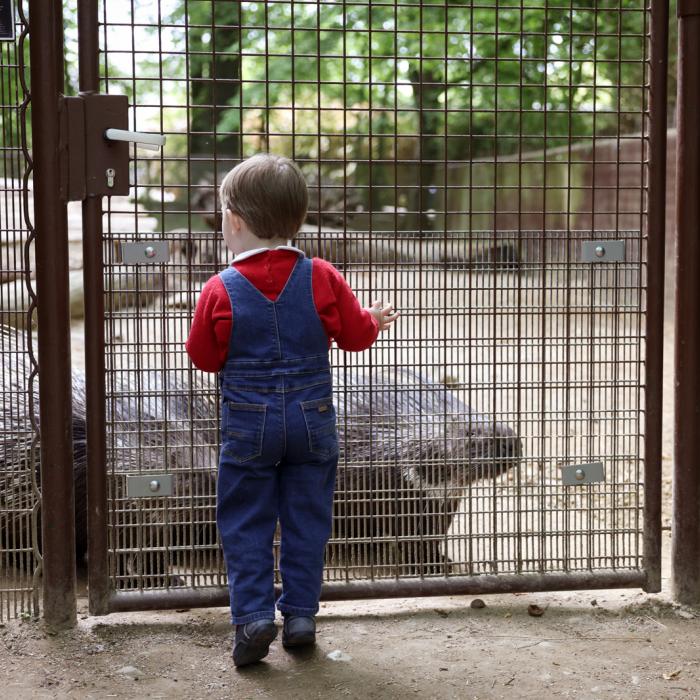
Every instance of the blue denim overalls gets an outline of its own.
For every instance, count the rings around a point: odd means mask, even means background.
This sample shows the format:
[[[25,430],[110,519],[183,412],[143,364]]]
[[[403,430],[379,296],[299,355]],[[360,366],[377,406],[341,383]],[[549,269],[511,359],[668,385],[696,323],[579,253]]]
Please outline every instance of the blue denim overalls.
[[[233,323],[226,364],[218,376],[222,393],[221,444],[217,491],[217,521],[227,566],[233,624],[242,624],[259,619],[275,619],[272,543],[278,517],[281,525],[281,569],[283,592],[276,606],[284,613],[309,616],[317,614],[322,576],[325,544],[330,537],[338,447],[328,353],[328,339],[312,299],[312,261],[300,254],[286,285],[275,302],[269,300],[232,266],[219,274],[231,300]]]

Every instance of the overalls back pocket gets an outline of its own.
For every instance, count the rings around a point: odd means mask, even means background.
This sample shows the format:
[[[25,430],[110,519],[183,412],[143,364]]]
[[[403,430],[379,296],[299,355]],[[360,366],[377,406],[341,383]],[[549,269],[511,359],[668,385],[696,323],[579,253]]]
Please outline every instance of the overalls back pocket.
[[[323,458],[327,458],[337,455],[339,450],[336,423],[336,413],[331,397],[300,402],[306,425],[308,434],[309,448],[310,452]]]
[[[223,452],[239,462],[244,462],[260,456],[262,452],[266,412],[266,405],[262,404],[237,403],[224,399],[222,411],[222,442]]]

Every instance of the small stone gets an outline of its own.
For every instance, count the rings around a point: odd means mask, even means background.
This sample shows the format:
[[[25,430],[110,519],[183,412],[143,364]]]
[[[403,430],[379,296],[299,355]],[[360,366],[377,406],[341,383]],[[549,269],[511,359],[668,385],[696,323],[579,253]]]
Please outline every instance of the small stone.
[[[137,668],[132,666],[124,666],[116,672],[120,674],[136,680],[143,677],[143,673]]]
[[[476,598],[471,601],[470,606],[473,609],[482,609],[486,607],[486,606],[485,602],[481,599]]]
[[[695,619],[696,615],[694,613],[687,610],[682,609],[678,609],[674,611],[677,616],[687,620],[694,619]]]

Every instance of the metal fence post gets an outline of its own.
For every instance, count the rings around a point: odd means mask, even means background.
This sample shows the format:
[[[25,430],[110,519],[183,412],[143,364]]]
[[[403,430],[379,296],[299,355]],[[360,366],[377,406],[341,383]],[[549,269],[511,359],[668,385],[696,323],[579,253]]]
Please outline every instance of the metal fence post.
[[[679,29],[678,83],[677,180],[676,309],[674,489],[673,493],[672,588],[674,597],[685,604],[700,604],[700,274],[700,132],[698,128],[698,114],[700,110],[700,4],[695,0],[678,0]]]
[[[90,614],[107,614],[109,587],[106,532],[104,528],[93,526],[94,522],[101,522],[99,515],[107,510],[105,422],[106,417],[105,394],[104,301],[102,231],[102,197],[89,194],[82,203],[83,229],[83,253],[85,300],[85,331],[86,392],[88,515],[88,589]],[[81,94],[99,93],[98,6],[93,0],[78,0],[79,59],[79,83]]]
[[[29,0],[33,170],[36,241],[36,271],[38,306],[38,337],[39,359],[42,519],[43,597],[45,622],[52,628],[72,627],[76,622],[76,586],[72,432],[70,331],[67,218],[66,204],[60,199],[59,144],[59,96],[63,89],[63,17],[61,0]]]
[[[665,244],[667,119],[667,86],[669,7],[668,0],[658,0],[651,5],[651,44],[649,173],[648,238],[648,294],[647,323],[650,330],[647,342],[647,387],[645,405],[646,416],[645,427],[645,492],[644,565],[647,576],[645,592],[657,592],[661,590],[661,457],[663,373],[664,259]]]

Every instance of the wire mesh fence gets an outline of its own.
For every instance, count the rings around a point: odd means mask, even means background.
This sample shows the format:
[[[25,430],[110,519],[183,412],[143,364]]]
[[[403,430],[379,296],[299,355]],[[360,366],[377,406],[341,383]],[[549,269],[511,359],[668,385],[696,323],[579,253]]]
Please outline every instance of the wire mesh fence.
[[[240,2],[163,0],[99,5],[102,91],[129,95],[131,127],[165,133],[169,142],[161,155],[133,153],[130,197],[105,199],[104,232],[109,495],[110,573],[116,590],[226,585],[213,519],[219,424],[215,378],[191,367],[183,349],[199,288],[231,260],[222,246],[216,188],[226,171],[243,158],[264,150],[295,158],[308,179],[312,205],[297,242],[309,255],[321,255],[339,267],[364,303],[390,299],[403,314],[400,323],[365,354],[331,351],[342,448],[334,525],[325,574],[327,581],[432,578],[460,575],[639,570],[642,565],[646,303],[650,9],[644,0],[428,2]],[[132,500],[126,495],[126,474],[173,473],[173,497]],[[121,244],[133,241],[169,241],[169,263],[129,267],[121,262]],[[562,467],[604,463],[604,482],[564,487]],[[620,262],[585,262],[583,245],[621,241],[625,252]]]
[[[29,154],[26,117],[29,101],[27,55],[27,31],[23,3],[18,2],[14,39],[0,42],[0,366],[2,405],[2,425],[0,432],[0,621],[22,615],[36,615],[39,611],[39,584],[40,565],[38,516],[40,503],[38,476],[38,376],[34,342],[35,298],[33,286],[33,232],[31,210],[31,159]]]

